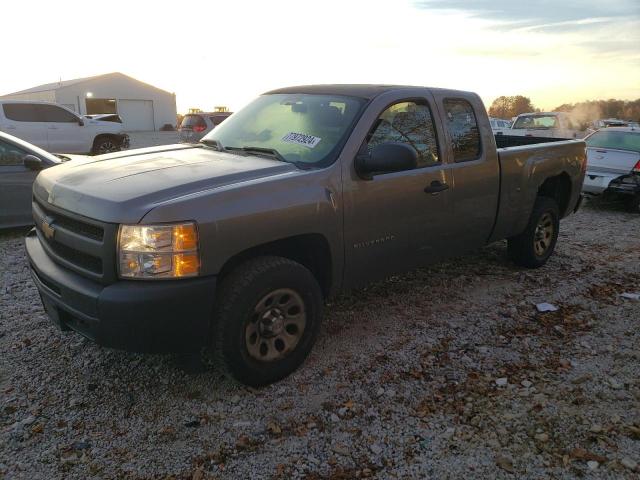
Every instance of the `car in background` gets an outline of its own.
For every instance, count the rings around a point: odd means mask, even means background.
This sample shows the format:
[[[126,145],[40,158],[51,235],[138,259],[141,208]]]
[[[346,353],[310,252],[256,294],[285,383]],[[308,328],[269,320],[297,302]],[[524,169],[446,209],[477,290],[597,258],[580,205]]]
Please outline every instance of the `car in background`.
[[[89,153],[100,154],[118,151],[129,147],[129,136],[124,133],[122,124],[117,122],[83,117],[61,105],[49,102],[6,100],[0,100],[0,131],[6,132],[47,151],[57,153],[84,154]]]
[[[91,114],[83,116],[87,118],[94,120],[113,122],[122,124],[123,122],[122,118],[117,114]]]
[[[489,118],[492,131],[493,131],[494,135],[509,135],[512,121],[495,118],[491,117]]]
[[[562,112],[538,112],[536,113],[526,113],[518,115],[512,125],[508,135],[515,136],[525,136],[569,139],[581,137],[580,132],[571,120],[569,114]]]
[[[178,134],[180,142],[187,143],[196,143],[201,140],[204,136],[229,117],[233,112],[200,112],[185,115],[178,129]]]
[[[40,170],[51,167],[66,161],[66,157],[59,157],[49,153],[14,136],[0,132],[0,228],[6,228],[24,226],[33,224],[32,209],[32,185]]]
[[[624,199],[631,211],[640,212],[640,130],[632,127],[607,127],[599,130],[585,138],[587,145],[587,169],[582,192],[591,196],[616,197]]]

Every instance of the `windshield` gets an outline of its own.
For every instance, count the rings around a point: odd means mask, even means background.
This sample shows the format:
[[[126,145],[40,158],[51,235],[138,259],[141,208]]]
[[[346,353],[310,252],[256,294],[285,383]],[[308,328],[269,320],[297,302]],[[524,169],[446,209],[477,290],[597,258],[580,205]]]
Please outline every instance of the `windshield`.
[[[552,115],[527,115],[518,117],[513,126],[514,129],[549,129],[557,127],[557,117]]]
[[[640,132],[628,132],[605,130],[600,130],[585,139],[588,147],[611,149],[627,150],[640,153]]]
[[[253,148],[264,149],[276,152],[282,160],[300,165],[323,166],[331,164],[336,159],[357,116],[365,102],[364,99],[343,96],[306,94],[270,94],[259,97],[247,106],[230,117],[203,138],[203,143],[216,142],[226,149],[244,149],[249,151]]]

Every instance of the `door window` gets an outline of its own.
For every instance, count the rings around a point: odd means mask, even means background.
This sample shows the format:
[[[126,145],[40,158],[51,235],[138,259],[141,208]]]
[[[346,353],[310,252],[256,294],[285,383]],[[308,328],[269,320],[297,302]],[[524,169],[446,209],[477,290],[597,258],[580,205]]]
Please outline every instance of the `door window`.
[[[41,104],[36,106],[39,109],[44,122],[69,123],[78,123],[78,119],[76,116],[62,108],[55,105],[49,105]]]
[[[14,166],[23,164],[23,159],[27,152],[9,143],[0,140],[0,166]]]
[[[447,126],[451,140],[453,153],[455,162],[473,161],[479,158],[481,153],[481,144],[479,131],[475,114],[472,106],[468,101],[461,99],[445,99],[444,106],[447,118]]]
[[[440,159],[432,113],[428,105],[411,101],[405,101],[390,106],[381,114],[368,138],[368,146],[369,152],[375,146],[383,143],[396,142],[404,143],[415,149],[418,154],[418,168],[430,166],[440,163]]]
[[[13,104],[3,104],[3,110],[7,119],[22,122],[52,122],[77,123],[78,119],[75,115],[60,107],[55,105],[19,103]]]

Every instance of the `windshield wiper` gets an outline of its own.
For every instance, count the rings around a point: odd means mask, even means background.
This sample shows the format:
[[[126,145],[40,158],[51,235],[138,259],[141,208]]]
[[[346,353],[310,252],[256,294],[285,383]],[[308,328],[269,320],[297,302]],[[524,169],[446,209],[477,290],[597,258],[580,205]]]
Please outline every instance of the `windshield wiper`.
[[[225,147],[226,150],[240,150],[244,151],[248,153],[252,153],[265,154],[283,162],[291,163],[286,160],[276,149],[270,148],[251,146],[245,146],[241,147]]]
[[[222,145],[220,141],[212,139],[203,139],[199,141],[199,143],[216,148],[217,151],[224,151],[225,147]]]

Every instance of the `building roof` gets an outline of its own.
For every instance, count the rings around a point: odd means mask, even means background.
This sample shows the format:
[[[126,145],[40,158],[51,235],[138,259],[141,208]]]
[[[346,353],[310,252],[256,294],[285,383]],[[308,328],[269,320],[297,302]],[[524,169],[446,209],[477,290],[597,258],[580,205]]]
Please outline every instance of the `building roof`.
[[[86,82],[100,78],[110,76],[120,76],[128,78],[137,82],[142,83],[154,89],[169,93],[163,90],[135,79],[119,72],[112,72],[110,73],[93,76],[61,81],[40,85],[27,89],[3,95],[0,98],[4,96],[8,96],[41,92],[52,91],[56,90],[77,84]]]

